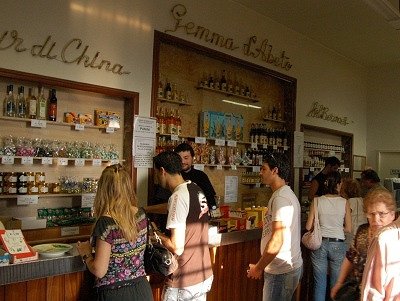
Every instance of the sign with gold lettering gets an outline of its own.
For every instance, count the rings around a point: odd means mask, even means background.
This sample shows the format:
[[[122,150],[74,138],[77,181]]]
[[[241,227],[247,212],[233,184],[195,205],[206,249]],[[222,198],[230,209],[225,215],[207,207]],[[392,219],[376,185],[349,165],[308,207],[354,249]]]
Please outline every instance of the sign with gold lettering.
[[[254,35],[249,38],[244,44],[237,43],[232,37],[226,37],[222,34],[213,31],[201,25],[197,25],[191,21],[184,21],[183,17],[187,14],[187,10],[185,6],[181,4],[177,4],[170,10],[175,21],[174,28],[165,30],[165,33],[183,31],[184,34],[194,37],[205,42],[227,50],[234,51],[238,49],[242,49],[244,55],[250,57],[260,59],[262,62],[276,66],[286,70],[290,70],[292,66],[290,59],[286,54],[285,51],[276,52],[273,47],[269,42],[268,39],[258,39],[258,37]]]
[[[6,31],[0,34],[0,51],[11,49],[19,53],[25,52],[29,53],[34,57],[45,58],[49,60],[56,60],[68,64],[73,64],[80,65],[86,68],[108,71],[118,75],[126,75],[132,73],[124,69],[124,66],[118,63],[114,63],[107,59],[101,58],[100,51],[95,51],[89,52],[89,45],[85,45],[81,39],[77,38],[72,39],[60,47],[57,47],[57,43],[50,34],[43,42],[29,46],[24,45],[24,39],[19,34],[17,30]]]
[[[306,117],[312,117],[337,123],[345,126],[349,124],[350,123],[348,119],[348,117],[341,117],[334,115],[331,113],[329,113],[329,108],[326,107],[322,105],[317,102],[313,102],[311,110],[307,113]]]

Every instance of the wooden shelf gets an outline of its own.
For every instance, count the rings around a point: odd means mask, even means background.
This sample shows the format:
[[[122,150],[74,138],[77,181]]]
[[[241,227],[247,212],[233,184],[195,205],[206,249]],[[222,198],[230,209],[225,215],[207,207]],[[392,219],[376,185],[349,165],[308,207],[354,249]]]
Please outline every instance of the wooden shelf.
[[[158,98],[157,100],[160,102],[164,102],[174,104],[176,104],[180,106],[192,106],[192,104],[185,102],[183,102],[175,100],[171,100],[164,98]]]
[[[73,123],[60,122],[56,121],[42,120],[23,118],[2,116],[1,117],[0,115],[0,120],[11,121],[25,122],[30,123],[33,121],[45,122],[46,126],[48,125],[53,126],[63,126],[70,127],[74,130],[77,124]],[[86,129],[95,129],[102,130],[106,131],[108,127],[91,125],[82,124],[85,130]],[[118,128],[110,127],[111,128],[115,131],[119,129]]]
[[[284,120],[277,119],[265,118],[264,116],[263,120],[266,121],[280,123],[286,123],[286,121]]]
[[[74,160],[84,160],[85,165],[87,161],[88,162],[92,162],[96,160],[97,159],[79,158],[71,158],[51,157],[32,157],[12,156],[7,156],[3,155],[1,156],[0,157],[0,164],[3,157],[12,157],[15,159],[21,160],[24,158],[33,158],[33,161],[40,161],[43,159],[51,158],[53,162],[54,163],[50,165],[57,165],[57,160],[60,159],[65,159],[69,162],[67,163],[74,162],[76,161]],[[114,159],[100,159],[102,164],[107,163],[113,163],[117,161],[119,162],[123,162],[126,160]],[[30,164],[25,164],[28,165]]]
[[[82,195],[82,193],[78,194],[74,194],[60,193],[56,194],[50,193],[46,193],[48,194],[40,194],[28,195],[31,196],[37,196],[40,198],[44,198],[61,197],[81,197]],[[24,196],[29,194],[22,195],[16,194],[14,195],[0,195],[0,199],[15,199],[19,196]]]
[[[231,97],[239,98],[246,101],[246,102],[253,103],[257,103],[260,101],[257,99],[246,96],[241,95],[239,94],[231,93],[227,91],[220,90],[202,86],[197,86],[196,88],[200,90],[204,90],[221,94]]]

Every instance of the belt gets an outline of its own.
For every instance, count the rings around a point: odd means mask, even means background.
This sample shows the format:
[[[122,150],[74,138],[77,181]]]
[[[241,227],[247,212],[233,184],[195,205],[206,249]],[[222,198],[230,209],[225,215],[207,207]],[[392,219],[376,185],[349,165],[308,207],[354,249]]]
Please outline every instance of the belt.
[[[322,237],[322,240],[325,240],[329,242],[343,242],[346,240],[342,239],[334,238]]]

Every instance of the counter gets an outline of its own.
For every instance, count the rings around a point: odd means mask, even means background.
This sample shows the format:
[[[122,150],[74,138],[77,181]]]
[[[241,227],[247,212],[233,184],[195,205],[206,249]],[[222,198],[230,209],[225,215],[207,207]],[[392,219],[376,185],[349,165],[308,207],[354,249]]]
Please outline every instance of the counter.
[[[86,269],[76,249],[75,247],[69,253],[57,258],[40,258],[36,261],[18,264],[12,264],[0,267],[0,300],[12,301],[17,300],[49,300],[53,301],[65,300],[67,292],[71,297],[67,300],[81,300],[82,291],[90,291],[84,274]],[[214,281],[212,290],[208,295],[208,301],[221,300],[261,300],[262,288],[262,281],[249,280],[246,276],[246,270],[249,263],[257,261],[260,255],[259,247],[262,230],[258,229],[225,233],[217,233],[216,227],[210,227],[209,241],[214,273]],[[150,278],[155,301],[160,300],[163,279],[159,277]],[[37,297],[32,298],[32,294]],[[34,287],[35,291],[31,292]]]

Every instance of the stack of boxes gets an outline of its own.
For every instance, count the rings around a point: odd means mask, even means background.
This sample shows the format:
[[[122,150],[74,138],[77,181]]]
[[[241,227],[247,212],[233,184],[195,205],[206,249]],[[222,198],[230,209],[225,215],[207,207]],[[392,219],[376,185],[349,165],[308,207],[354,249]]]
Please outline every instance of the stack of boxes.
[[[199,127],[200,131],[199,135],[206,138],[210,138],[241,141],[243,140],[243,132],[244,120],[242,115],[236,115],[232,113],[227,113],[211,111],[202,111],[200,114],[200,125]]]
[[[245,210],[239,209],[233,209],[226,205],[222,205],[213,213],[213,217],[211,224],[217,227],[219,233],[221,233],[259,228],[262,228],[264,219],[267,212],[267,207],[258,207],[246,208]]]

